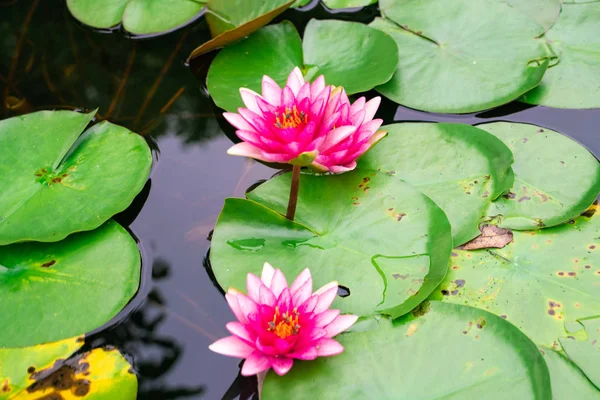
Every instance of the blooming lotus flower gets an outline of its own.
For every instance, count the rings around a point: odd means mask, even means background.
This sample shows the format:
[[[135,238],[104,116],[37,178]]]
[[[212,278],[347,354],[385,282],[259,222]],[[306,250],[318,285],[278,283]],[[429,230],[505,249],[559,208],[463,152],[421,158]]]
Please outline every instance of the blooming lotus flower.
[[[386,131],[378,131],[383,121],[373,118],[380,104],[381,98],[376,97],[367,102],[363,96],[351,104],[343,88],[337,87],[332,93],[325,111],[323,118],[336,120],[335,124],[337,128],[330,131],[325,140],[319,147],[319,151],[312,165],[316,169],[336,173],[341,173],[353,170],[356,166],[356,159],[364,153],[386,135]]]
[[[247,275],[247,296],[230,288],[225,297],[238,322],[230,322],[225,326],[232,335],[219,340],[209,346],[211,350],[224,355],[245,359],[241,373],[245,376],[255,375],[273,368],[278,375],[284,375],[291,369],[294,359],[312,360],[320,356],[332,356],[343,352],[343,347],[333,337],[353,325],[359,317],[352,315],[340,315],[340,311],[329,309],[337,294],[338,286],[337,282],[332,282],[312,293],[312,279],[309,269],[303,270],[289,288],[282,271],[265,262],[260,279],[251,273]]]
[[[236,135],[244,141],[228,149],[228,154],[244,156],[268,162],[287,163],[303,166],[309,165],[318,153],[318,149],[325,139],[325,135],[333,129],[339,114],[332,113],[325,120],[323,116],[332,88],[325,85],[324,76],[318,77],[312,84],[305,82],[300,70],[297,66],[289,75],[285,86],[282,90],[270,77],[264,76],[262,82],[262,96],[246,88],[239,89],[246,108],[239,108],[238,113],[224,113],[224,117],[237,129]]]

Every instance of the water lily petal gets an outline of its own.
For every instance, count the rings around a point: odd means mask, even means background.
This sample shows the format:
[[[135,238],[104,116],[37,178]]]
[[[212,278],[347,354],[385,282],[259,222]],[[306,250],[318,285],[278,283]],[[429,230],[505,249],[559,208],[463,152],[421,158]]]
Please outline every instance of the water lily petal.
[[[324,291],[319,293],[318,301],[313,312],[318,314],[328,309],[331,305],[337,295],[338,287],[337,282],[333,282],[323,287],[328,287]]]
[[[242,140],[252,145],[257,148],[261,147],[263,143],[261,142],[260,137],[255,131],[237,130],[236,135]]]
[[[303,360],[313,360],[317,358],[318,354],[318,352],[316,346],[309,346],[299,350],[298,350],[292,353],[288,353],[287,355],[288,357]]]
[[[237,129],[253,131],[256,129],[251,125],[244,119],[242,115],[234,113],[226,112],[223,115],[227,121]]]
[[[305,268],[295,279],[290,287],[290,289],[292,296],[296,293],[295,292],[307,282],[310,281],[311,285],[311,295],[312,293],[312,277],[309,268]]]
[[[377,131],[369,140],[369,144],[372,146],[387,135],[387,131]]]
[[[332,166],[330,169],[331,172],[337,174],[348,172],[355,169],[357,165],[358,164],[354,161],[344,166]]]
[[[315,307],[318,302],[318,295],[314,295],[310,297],[310,298],[300,305],[297,305],[298,310],[303,313],[309,313],[313,312]]]
[[[269,77],[265,75],[262,81],[262,96],[267,102],[276,107],[280,105],[281,94],[282,90],[281,89],[274,80]],[[258,101],[257,99],[257,103],[260,104]]]
[[[228,356],[241,358],[245,358],[249,356],[255,352],[254,348],[246,343],[236,336],[229,336],[218,340],[210,345],[209,348],[210,350],[220,354]]]
[[[275,271],[274,267],[269,263],[265,262],[263,266],[261,277],[262,282],[268,287],[270,288],[271,286],[272,279],[274,275]]]
[[[288,77],[286,84],[286,87],[289,87],[292,91],[294,95],[298,95],[300,89],[304,84],[304,78],[299,68],[295,67],[292,71]]]
[[[290,293],[289,288],[285,287],[282,291],[276,302],[277,305],[282,313],[284,313],[288,311],[291,311],[293,308],[292,298]]]
[[[258,311],[258,307],[257,303],[245,295],[241,293],[237,295],[237,299],[240,307],[241,312],[245,315],[246,318],[250,319],[249,316],[257,313]]]
[[[351,105],[350,109],[350,113],[351,115],[359,111],[364,109],[366,102],[366,98],[363,96],[358,99]]]
[[[325,87],[325,80],[324,75],[321,75],[315,79],[311,85],[310,92],[311,90],[311,100],[313,100],[322,92]]]
[[[351,327],[357,320],[359,316],[351,315],[340,315],[328,325],[325,328],[327,332],[327,337],[331,338]]]
[[[317,348],[318,356],[331,356],[336,355],[342,353],[344,349],[342,345],[338,342],[332,339],[328,338],[323,338],[318,342]]]
[[[236,336],[249,344],[254,343],[255,339],[255,335],[249,330],[245,326],[245,325],[239,322],[230,322],[226,324],[226,329],[232,334]]]
[[[260,98],[262,99],[260,95],[252,90],[247,88],[240,88],[240,94],[243,102],[248,109],[256,113],[260,113],[261,111],[257,103],[257,99]]]
[[[227,301],[230,308],[239,322],[244,323],[249,323],[246,317],[242,311],[238,301],[237,296],[240,293],[231,289],[225,295],[226,301]]]
[[[311,87],[310,83],[306,82],[302,86],[296,95],[296,98],[299,103],[304,102],[304,101],[309,104],[310,103]]]
[[[248,273],[246,282],[248,295],[249,298],[258,303],[260,302],[260,298],[259,294],[260,288],[264,283],[255,275],[251,273]]]
[[[227,150],[227,154],[237,156],[243,156],[261,160],[268,161],[264,157],[261,150],[255,146],[249,143],[242,142],[237,144],[236,144],[231,147]]]
[[[271,367],[271,363],[269,357],[264,355],[258,351],[254,351],[245,361],[242,368],[241,373],[244,376],[251,376],[267,370]]]
[[[271,289],[264,285],[263,284],[260,288],[259,293],[260,302],[261,304],[265,304],[273,308],[276,302],[276,298],[272,292]]]
[[[283,357],[271,357],[270,360],[273,369],[279,376],[283,376],[284,375],[292,368],[293,364],[293,359],[286,357],[281,356]]]
[[[366,112],[362,109],[354,113],[350,112],[350,123],[355,126],[359,126],[363,123]]]
[[[329,309],[317,315],[314,320],[315,326],[320,327],[325,327],[331,323],[339,316],[340,312],[340,310],[334,309]]]
[[[334,146],[338,144],[345,139],[356,132],[357,126],[347,125],[332,130],[328,133],[326,138],[324,142],[321,146],[322,151],[326,151],[330,149]]]
[[[283,107],[288,108],[291,110],[294,105],[295,105],[296,101],[295,95],[291,88],[287,86],[285,86],[281,92],[281,99],[280,106]]]
[[[365,113],[364,121],[368,121],[372,120],[381,103],[381,97],[378,96],[370,100],[366,103],[364,107]]]
[[[283,290],[284,289],[288,287],[288,285],[286,279],[284,275],[280,269],[276,269],[273,276],[270,287],[273,293],[276,297],[280,297],[279,296]]]

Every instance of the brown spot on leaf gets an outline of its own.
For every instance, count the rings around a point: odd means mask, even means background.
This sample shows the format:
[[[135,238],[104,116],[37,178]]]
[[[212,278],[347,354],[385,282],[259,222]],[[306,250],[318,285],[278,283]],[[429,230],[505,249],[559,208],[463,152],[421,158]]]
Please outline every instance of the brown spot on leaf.
[[[591,266],[589,265],[585,265],[584,268],[587,269],[591,269]]]
[[[458,247],[458,249],[468,250],[472,250],[486,248],[502,248],[513,241],[513,235],[510,229],[501,228],[494,225],[484,225],[480,227],[481,235],[463,245]]]
[[[31,374],[35,372],[35,370],[36,370],[34,366],[30,366],[29,368],[28,366],[27,373]]]
[[[556,275],[560,276],[564,276],[565,275],[564,272],[560,271],[556,273],[558,274]]]
[[[531,197],[525,195],[523,196],[516,201],[521,202],[531,200]]]
[[[370,182],[370,178],[368,177],[364,177],[362,181],[358,186],[360,188],[364,188],[362,187],[368,186],[366,185]]]
[[[568,271],[568,275],[571,277],[575,277],[576,276],[576,272],[574,272],[570,271],[569,273]]]
[[[549,309],[548,312],[549,315],[553,316],[557,313],[552,309]]]
[[[413,316],[418,317],[422,316],[428,313],[430,308],[430,304],[429,301],[423,301],[425,302],[421,303],[414,309],[412,311]]]
[[[507,315],[500,315],[501,318],[506,319],[507,319]]]
[[[5,379],[2,383],[1,390],[2,392],[7,393],[11,390],[8,379]]]
[[[458,253],[454,252],[452,252],[451,255],[453,257],[457,257],[458,255]]]
[[[395,279],[400,279],[404,280],[410,275],[408,274],[404,274],[404,275],[396,273],[391,276]]]
[[[53,266],[55,263],[56,265],[56,260],[51,260],[45,263],[41,264],[41,267],[47,268]]]
[[[516,194],[512,192],[510,192],[502,196],[505,198],[508,199],[512,199],[516,198]]]
[[[78,379],[77,374],[88,371],[90,366],[85,360],[89,353],[84,353],[65,361],[61,359],[57,359],[52,367],[31,373],[30,378],[35,381],[26,389],[28,393],[36,395],[43,393],[52,392],[39,399],[62,399],[60,392],[67,391],[77,397],[83,397],[89,394],[91,383],[88,379]],[[28,371],[32,368],[31,366]]]
[[[483,317],[479,319],[477,323],[477,328],[482,329],[483,329],[484,326],[485,328],[486,323],[487,323],[485,319],[485,317],[484,319]]]
[[[453,282],[456,284],[457,288],[460,288],[464,286],[466,282],[464,279],[458,279]]]
[[[401,221],[404,216],[406,216],[406,213],[398,213],[396,217],[396,219],[399,223]]]
[[[592,250],[596,248],[596,246],[594,245],[590,245],[588,248]]]

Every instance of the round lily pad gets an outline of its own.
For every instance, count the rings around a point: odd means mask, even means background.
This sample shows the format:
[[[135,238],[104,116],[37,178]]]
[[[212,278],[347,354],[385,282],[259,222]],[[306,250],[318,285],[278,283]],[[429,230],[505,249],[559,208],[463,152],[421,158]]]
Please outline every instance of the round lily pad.
[[[381,321],[379,328],[371,331],[342,334],[336,338],[344,347],[344,352],[334,357],[325,357],[306,362],[298,361],[288,374],[281,377],[271,372],[265,378],[261,399],[306,399],[318,393],[320,398],[333,399],[502,399],[551,399],[550,377],[542,356],[534,344],[513,326],[500,318],[487,312],[469,307],[432,302],[423,305],[415,315],[409,315],[393,322]]]
[[[527,15],[530,18],[534,20],[546,30],[548,30],[557,20],[561,11],[561,6],[562,0],[494,0],[508,5]]]
[[[499,225],[510,229],[533,229],[552,226],[566,222],[584,212],[593,202],[600,191],[600,163],[586,148],[568,137],[549,129],[533,125],[503,122],[496,122],[477,126],[501,139],[512,151],[516,162],[512,166],[515,176],[514,185],[510,192],[493,202],[488,212],[490,216],[499,216]]]
[[[558,57],[558,62],[549,68],[540,85],[523,96],[521,100],[530,104],[536,104],[559,108],[600,108],[600,50],[600,2],[580,4],[563,4],[562,11],[557,23],[539,40],[548,44]]]
[[[8,399],[56,399],[77,398],[93,400],[109,400],[113,399],[132,400],[137,398],[137,379],[128,362],[116,349],[97,349],[77,355],[64,361],[83,345],[83,337],[76,337],[61,341],[21,348],[0,348],[0,392]]]
[[[442,301],[474,306],[487,310],[506,319],[524,332],[537,344],[559,349],[558,338],[569,336],[564,324],[586,317],[600,315],[600,299],[598,292],[600,285],[600,217],[597,213],[590,217],[582,216],[570,223],[551,228],[534,231],[513,231],[513,242],[503,248],[468,251],[455,250],[452,254],[448,275],[431,297]]]
[[[390,35],[397,43],[401,57],[396,73],[390,81],[375,89],[393,101],[411,108],[428,111],[450,113],[464,113],[484,110],[504,104],[516,99],[539,84],[548,66],[548,57],[543,44],[535,39],[544,32],[543,28],[526,14],[503,2],[472,0],[420,0],[410,1],[380,0],[380,8],[386,19],[379,18],[369,25]]]
[[[337,298],[333,306],[345,312],[364,316],[382,312],[396,317],[408,312],[420,303],[444,277],[452,244],[449,224],[443,212],[429,199],[407,184],[393,177],[371,171],[356,171],[334,176],[301,175],[300,192],[295,221],[291,222],[284,217],[290,185],[290,173],[282,175],[267,182],[248,194],[249,199],[228,199],[216,225],[211,244],[211,262],[216,279],[223,288],[231,287],[244,290],[247,272],[259,274],[265,261],[282,270],[288,279],[292,279],[306,267],[310,267],[316,288],[335,280],[348,291],[349,295]]]
[[[560,343],[568,356],[583,372],[596,387],[600,390],[600,317],[592,317],[579,320],[579,322],[585,330],[585,340],[579,340],[573,336],[560,339]]]
[[[58,340],[92,331],[110,320],[124,307],[137,291],[140,281],[140,254],[135,241],[120,225],[112,220],[93,231],[73,234],[59,243],[27,242],[0,247],[0,307],[3,311],[4,322],[0,331],[0,347],[21,347]]]
[[[106,122],[98,123],[80,135],[95,113],[85,114],[69,111],[42,111],[0,121],[0,147],[3,152],[0,164],[0,245],[29,240],[47,242],[60,240],[74,232],[95,229],[111,217],[127,208],[146,183],[152,162],[152,156],[145,139],[125,128]]]
[[[552,399],[557,400],[588,399],[600,399],[600,391],[589,381],[578,367],[567,357],[562,354],[547,348],[542,348],[541,351],[550,372],[552,391]]]
[[[116,0],[108,1],[86,0],[67,0],[67,6],[72,15],[81,22],[94,28],[105,29],[113,27],[122,22],[123,26],[128,32],[139,35],[166,32],[180,27],[195,19],[203,11],[205,0]]]
[[[382,32],[359,23],[330,20],[312,20],[308,24],[304,32],[304,43],[295,28],[289,21],[265,27],[245,39],[222,50],[213,61],[207,74],[207,86],[216,104],[225,110],[234,111],[243,106],[239,91],[239,87],[246,87],[260,93],[263,75],[268,75],[280,85],[284,85],[289,74],[295,66],[300,66],[309,79],[323,73],[328,84],[343,86],[348,94],[366,91],[389,80],[395,71],[398,61],[398,52],[393,40]]]
[[[323,2],[327,8],[332,9],[355,8],[360,7],[364,7],[373,4],[377,3],[377,0],[323,0]]]
[[[359,162],[359,168],[378,170],[399,177],[420,190],[443,209],[451,223],[455,246],[465,243],[479,234],[478,226],[491,202],[512,186],[513,178],[511,167],[513,157],[507,146],[491,134],[469,125],[445,123],[402,123],[387,125],[380,129],[388,131],[388,135],[380,144],[369,151]]]

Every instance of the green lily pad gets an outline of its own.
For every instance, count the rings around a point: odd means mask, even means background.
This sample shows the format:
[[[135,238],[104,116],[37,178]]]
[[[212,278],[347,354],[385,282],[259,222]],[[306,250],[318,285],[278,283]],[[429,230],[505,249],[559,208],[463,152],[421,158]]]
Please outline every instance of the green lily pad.
[[[378,0],[323,0],[323,2],[327,8],[332,9],[355,8],[360,7],[364,7],[373,4],[377,3]]]
[[[433,302],[423,304],[420,316],[408,315],[389,324],[382,320],[377,330],[343,334],[337,337],[345,349],[342,354],[306,362],[298,361],[288,374],[280,377],[269,371],[263,386],[261,399],[305,399],[318,393],[319,398],[334,399],[507,399],[551,399],[550,377],[541,354],[533,343],[513,326],[495,315],[474,308]]]
[[[388,82],[375,89],[393,101],[411,108],[428,111],[450,113],[464,113],[484,110],[504,104],[516,99],[539,84],[548,66],[548,58],[544,45],[533,38],[542,34],[544,29],[524,13],[505,3],[475,0],[418,0],[412,1],[380,0],[380,9],[386,19],[379,18],[369,25],[390,35],[396,42],[402,56],[394,77]]]
[[[513,231],[513,242],[501,249],[490,249],[471,251],[454,250],[450,263],[450,269],[444,281],[434,293],[431,298],[478,307],[503,317],[523,331],[537,344],[559,349],[558,338],[570,335],[565,328],[565,323],[600,314],[600,298],[598,292],[600,285],[600,217],[597,213],[590,217],[582,216],[570,223],[551,228],[534,231]]]
[[[447,262],[452,246],[449,224],[443,212],[430,200],[415,189],[398,179],[370,171],[354,171],[343,175],[329,176],[302,175],[295,222],[285,219],[291,174],[287,173],[270,180],[248,194],[249,200],[228,198],[216,225],[211,244],[211,262],[216,279],[223,288],[233,287],[244,291],[247,272],[259,274],[265,261],[281,269],[290,280],[309,266],[317,287],[336,280],[350,291],[350,296],[337,298],[333,306],[345,312],[365,316],[380,312],[396,317],[410,311],[432,292],[446,274]]]
[[[241,39],[256,31],[268,23],[291,6],[300,6],[304,4],[295,4],[293,0],[230,0],[226,1],[216,0],[208,0],[206,18],[208,24],[213,38],[195,49],[192,52],[188,58],[188,61],[210,51]]]
[[[558,63],[554,64],[547,72],[539,86],[524,95],[520,100],[527,103],[559,108],[600,108],[600,98],[598,94],[600,86],[600,3],[595,2],[586,4],[564,4],[559,18],[555,25],[541,38],[539,42],[547,42],[559,58]]]
[[[511,150],[515,159],[514,165],[515,181],[512,190],[492,203],[487,215],[494,216],[499,215],[499,225],[510,229],[533,229],[557,225],[568,221],[584,212],[593,202],[600,191],[600,163],[586,148],[573,140],[557,132],[534,125],[503,122],[496,122],[477,126],[501,139]]]
[[[560,343],[568,356],[583,372],[596,387],[600,390],[600,316],[578,320],[585,330],[587,337],[585,341],[576,340],[574,337],[560,339]]]
[[[388,136],[383,140],[381,145],[376,146],[360,159],[359,168],[379,170],[399,177],[420,190],[443,209],[451,223],[455,247],[460,245],[479,235],[478,226],[491,202],[512,186],[513,178],[511,167],[513,157],[507,146],[494,136],[470,125],[445,123],[401,123],[384,126],[380,129],[388,131]]]
[[[113,27],[122,22],[124,29],[131,33],[140,35],[160,33],[176,29],[195,19],[203,9],[206,1],[202,0],[114,0],[108,1],[86,0],[67,0],[67,6],[72,15],[81,22],[89,26],[100,29],[105,29]]]
[[[327,84],[343,86],[348,94],[366,91],[390,79],[394,72],[398,61],[397,49],[393,41],[386,35],[363,24],[343,21],[312,19],[305,28],[303,43],[293,24],[287,21],[263,28],[246,39],[222,50],[213,61],[207,74],[207,86],[216,104],[225,110],[234,111],[243,105],[238,89],[244,87],[260,92],[263,75],[268,75],[280,85],[284,85],[289,74],[295,66],[302,67],[306,74],[309,70],[311,77],[324,74]]]
[[[110,320],[124,307],[137,291],[140,280],[140,254],[135,241],[126,230],[112,220],[93,231],[73,234],[59,243],[27,242],[0,247],[0,306],[5,321],[0,332],[0,347],[21,347],[58,340],[92,331]]]
[[[115,349],[97,349],[77,355],[64,361],[83,345],[83,337],[75,337],[61,341],[21,348],[0,348],[0,391],[6,400],[29,399],[71,399],[109,400],[117,398],[121,400],[134,400],[137,396],[137,379],[126,359]]]
[[[533,19],[547,31],[558,19],[561,11],[561,6],[562,0],[493,0],[506,4]]]
[[[145,139],[127,129],[107,122],[98,123],[80,135],[95,113],[85,114],[69,111],[42,111],[0,121],[0,146],[3,150],[3,156],[0,162],[0,245],[29,240],[47,242],[60,240],[74,232],[95,229],[111,217],[127,208],[146,183],[152,162],[152,156]]]
[[[557,400],[587,399],[591,400],[600,399],[600,391],[589,381],[578,367],[570,360],[562,354],[547,348],[541,350],[550,373],[552,390],[552,399]]]

